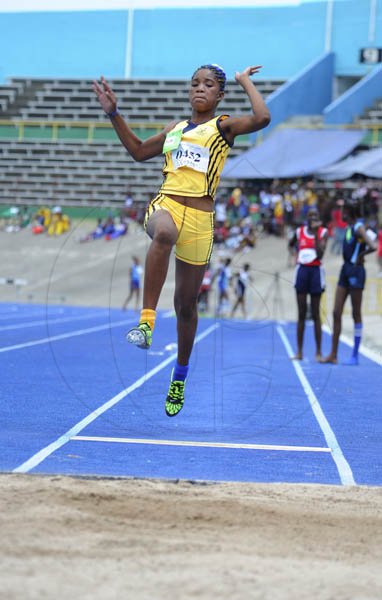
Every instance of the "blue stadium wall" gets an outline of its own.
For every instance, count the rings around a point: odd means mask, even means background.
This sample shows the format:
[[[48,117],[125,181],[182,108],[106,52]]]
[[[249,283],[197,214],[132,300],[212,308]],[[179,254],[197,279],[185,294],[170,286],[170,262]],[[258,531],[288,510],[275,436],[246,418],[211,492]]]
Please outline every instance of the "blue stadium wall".
[[[251,64],[263,64],[262,78],[288,79],[325,52],[326,18],[327,2],[306,2],[297,6],[265,8],[185,9],[135,9],[133,15],[133,23],[131,76],[135,78],[188,78],[198,64],[215,61],[222,64],[232,79],[235,71]],[[126,10],[114,11],[0,13],[0,83],[11,77],[27,77],[92,78],[103,74],[111,78],[125,77],[128,22],[131,13]],[[369,40],[369,24],[370,0],[336,0],[334,4],[331,50],[336,54],[335,73],[339,75],[365,75],[371,68],[359,63],[359,49],[370,45],[382,47],[382,0],[377,0],[376,36],[372,45]]]

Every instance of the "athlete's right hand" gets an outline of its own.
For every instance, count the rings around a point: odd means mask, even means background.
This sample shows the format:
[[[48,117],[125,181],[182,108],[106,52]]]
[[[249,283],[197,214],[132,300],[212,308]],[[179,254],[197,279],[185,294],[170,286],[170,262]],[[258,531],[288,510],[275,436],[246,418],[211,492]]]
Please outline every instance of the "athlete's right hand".
[[[93,81],[93,89],[96,95],[101,106],[105,113],[111,113],[116,110],[117,106],[117,100],[115,95],[113,91],[108,84],[102,75],[101,80],[102,87],[97,81]]]

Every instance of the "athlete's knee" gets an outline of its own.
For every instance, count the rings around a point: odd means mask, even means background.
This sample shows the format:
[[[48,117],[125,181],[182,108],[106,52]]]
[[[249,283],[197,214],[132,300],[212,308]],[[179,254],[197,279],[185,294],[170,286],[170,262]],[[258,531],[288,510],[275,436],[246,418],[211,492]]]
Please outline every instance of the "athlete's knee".
[[[175,296],[174,304],[177,317],[181,320],[186,321],[190,321],[194,319],[197,315],[197,297],[191,297],[187,299]]]
[[[160,226],[156,228],[153,238],[154,241],[161,246],[173,246],[176,240],[173,232],[169,228]]]
[[[333,313],[333,321],[337,322],[341,321],[342,315],[342,310],[338,309],[339,308],[334,308]]]
[[[306,305],[304,306],[299,306],[298,309],[298,320],[301,321],[305,321],[307,313],[307,309]]]
[[[362,322],[361,313],[359,310],[355,309],[353,309],[352,312],[352,316],[354,323],[359,324],[363,323]]]

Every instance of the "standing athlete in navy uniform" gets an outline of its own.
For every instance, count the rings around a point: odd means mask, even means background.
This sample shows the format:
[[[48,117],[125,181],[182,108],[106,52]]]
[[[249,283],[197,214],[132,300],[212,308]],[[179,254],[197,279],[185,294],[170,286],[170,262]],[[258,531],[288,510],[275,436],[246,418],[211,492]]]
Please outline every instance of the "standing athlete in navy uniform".
[[[303,343],[307,310],[307,296],[310,295],[311,307],[311,316],[314,323],[314,332],[316,347],[316,359],[320,361],[322,332],[320,312],[320,301],[325,285],[323,268],[321,263],[326,247],[328,236],[327,228],[322,227],[317,210],[312,208],[307,212],[307,225],[299,227],[289,243],[290,247],[297,246],[297,263],[295,275],[295,283],[298,311],[297,334],[297,352],[293,359],[302,361],[303,355]]]
[[[218,275],[218,298],[217,315],[221,315],[226,312],[230,305],[228,291],[232,276],[230,264],[231,265],[232,260],[230,257],[224,260],[224,261],[219,270]]]
[[[197,298],[204,273],[212,252],[214,199],[225,160],[236,136],[257,131],[268,125],[270,121],[269,111],[250,78],[261,68],[253,66],[235,74],[235,79],[248,96],[252,110],[246,115],[235,117],[224,115],[215,116],[218,105],[224,96],[226,75],[219,65],[209,64],[198,68],[192,76],[189,98],[191,106],[190,120],[170,123],[162,132],[143,141],[134,134],[118,110],[116,96],[103,77],[100,83],[94,82],[93,88],[104,111],[109,117],[122,143],[135,160],[144,161],[164,153],[164,181],[156,198],[150,203],[146,212],[145,225],[146,231],[152,240],[146,257],[143,300],[143,307],[139,324],[127,334],[128,341],[142,348],[149,348],[151,344],[158,302],[167,274],[171,250],[175,245],[176,255],[175,295],[174,300],[177,319],[178,357],[173,371],[165,405],[166,413],[170,416],[176,415],[183,407],[185,381],[197,326]]]
[[[240,270],[236,275],[235,292],[236,300],[232,308],[231,315],[232,318],[240,305],[245,319],[247,318],[247,312],[245,300],[246,292],[249,283],[252,279],[249,273],[250,268],[250,264],[246,263]]]
[[[333,322],[332,345],[330,354],[320,362],[336,364],[342,321],[342,315],[346,299],[350,295],[352,307],[352,315],[354,323],[354,343],[351,357],[347,364],[352,365],[358,365],[358,355],[362,334],[362,321],[361,308],[363,292],[366,280],[366,273],[364,265],[364,256],[376,250],[376,243],[369,235],[360,216],[360,208],[358,202],[344,204],[342,219],[348,223],[343,242],[343,264],[340,273],[335,298],[333,314]]]

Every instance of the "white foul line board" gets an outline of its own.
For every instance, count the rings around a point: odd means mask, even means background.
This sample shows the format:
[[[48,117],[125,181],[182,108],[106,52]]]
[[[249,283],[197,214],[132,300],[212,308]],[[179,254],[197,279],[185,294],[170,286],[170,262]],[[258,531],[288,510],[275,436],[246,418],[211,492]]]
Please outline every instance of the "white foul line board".
[[[330,453],[331,449],[327,447],[314,447],[274,445],[250,444],[231,443],[219,442],[213,442],[182,440],[170,440],[154,439],[132,438],[109,437],[95,436],[72,436],[71,441],[99,442],[110,443],[138,444],[147,445],[181,446],[198,447],[223,448],[233,449],[252,450],[290,451],[301,452],[323,452]]]

